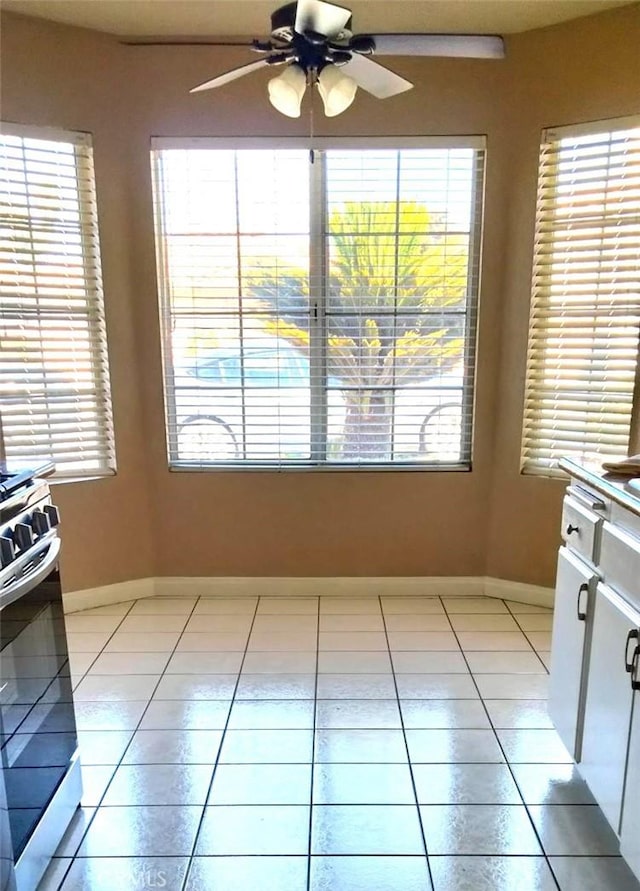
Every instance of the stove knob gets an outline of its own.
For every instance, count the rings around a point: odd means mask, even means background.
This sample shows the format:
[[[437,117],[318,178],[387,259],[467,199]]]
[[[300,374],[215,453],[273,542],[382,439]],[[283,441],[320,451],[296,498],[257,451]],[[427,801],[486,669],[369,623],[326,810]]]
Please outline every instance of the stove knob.
[[[33,528],[38,537],[47,533],[50,529],[50,521],[48,516],[39,509],[36,509],[33,513],[31,520]]]
[[[0,536],[0,566],[5,567],[11,563],[15,557],[15,547],[12,539],[6,536]]]
[[[58,507],[54,505],[50,504],[44,506],[44,511],[49,521],[50,527],[54,527],[60,524],[60,515]]]
[[[33,532],[31,526],[23,523],[20,523],[15,526],[13,531],[15,543],[21,552],[27,551],[33,545]]]

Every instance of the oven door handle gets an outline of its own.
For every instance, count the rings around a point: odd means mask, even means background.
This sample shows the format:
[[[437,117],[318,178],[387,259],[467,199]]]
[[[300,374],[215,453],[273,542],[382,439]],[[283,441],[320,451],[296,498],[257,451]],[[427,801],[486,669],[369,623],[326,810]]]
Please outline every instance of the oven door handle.
[[[48,547],[32,558],[41,557],[40,561],[29,571],[8,584],[0,592],[0,611],[32,589],[38,586],[49,574],[58,560],[61,543],[60,539],[56,534],[48,541]]]

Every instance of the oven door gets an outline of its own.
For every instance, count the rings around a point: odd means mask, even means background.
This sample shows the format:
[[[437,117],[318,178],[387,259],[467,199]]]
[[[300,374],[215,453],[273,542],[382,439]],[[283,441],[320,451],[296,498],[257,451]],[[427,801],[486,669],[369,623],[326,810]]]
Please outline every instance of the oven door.
[[[5,787],[13,857],[16,864],[29,846],[34,849],[33,841],[43,817],[57,797],[76,758],[77,739],[59,573],[57,565],[60,541],[53,530],[21,557],[12,577],[0,590],[0,758]],[[39,841],[35,848],[43,849]]]

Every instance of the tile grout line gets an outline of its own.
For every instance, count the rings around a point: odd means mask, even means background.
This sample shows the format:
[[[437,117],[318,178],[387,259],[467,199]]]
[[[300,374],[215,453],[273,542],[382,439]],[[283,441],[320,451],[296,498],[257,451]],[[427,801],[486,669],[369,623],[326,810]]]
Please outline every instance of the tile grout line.
[[[547,854],[537,829],[533,821],[521,790],[501,742],[499,738],[475,677],[468,662],[465,651],[462,647],[459,640],[457,633],[451,622],[453,632],[457,641],[464,660],[466,664],[472,681],[477,691],[480,700],[484,709],[497,744],[504,758],[504,762],[520,797],[526,814],[532,828],[549,871],[559,891],[561,891],[559,883],[553,871]],[[500,600],[508,611],[510,609],[502,598]],[[445,602],[443,605],[448,618],[450,619]]]
[[[242,662],[237,671],[236,682],[229,706],[225,727],[221,734],[218,755],[214,764],[209,785],[209,789],[205,801],[199,824],[195,835],[193,848],[190,855],[184,858],[187,862],[185,874],[180,886],[183,890],[188,880],[189,876],[193,877],[192,866],[198,839],[200,835],[202,824],[207,807],[207,802],[210,795],[214,777],[218,764],[230,720],[231,711],[234,703],[241,701],[236,699],[238,693],[243,665],[245,664],[245,658],[249,652],[249,643],[254,624],[256,622],[260,599],[258,599],[251,624],[251,627],[247,635]],[[318,706],[319,659],[320,652],[319,647],[320,619],[319,613],[320,609],[320,598],[318,598],[318,624],[316,634],[316,656],[314,706],[312,741],[311,772],[311,799],[309,829],[309,842],[307,864],[307,889],[310,891],[311,875],[311,864],[312,860],[311,849],[311,839],[313,808],[313,785],[315,765],[317,724],[318,720],[317,712]],[[460,644],[457,632],[453,628],[453,633],[458,644],[459,651],[461,651],[466,665],[467,665],[467,671],[473,682],[484,710],[487,715],[489,723],[494,735],[497,739],[497,743],[504,757],[504,764],[508,769],[531,823],[533,822],[529,813],[529,807],[524,799],[524,796],[516,779],[511,764],[505,755],[504,749],[498,737],[498,730],[495,725],[498,721],[494,722],[491,717],[484,698],[480,693],[476,678],[468,663],[466,656],[466,652]],[[149,697],[136,728],[132,733],[132,736],[119,761],[113,768],[111,778],[104,791],[87,827],[85,827],[83,835],[78,847],[79,848],[99,808],[103,807],[102,803],[117,771],[121,765],[127,751],[135,735],[138,731],[152,701],[159,684],[162,679],[166,674],[166,665],[165,668],[161,673],[155,688]],[[386,628],[386,615],[381,608],[383,625],[386,633],[386,650],[391,658],[392,672],[395,688],[395,701],[399,709],[400,715],[401,725],[403,732],[407,754],[409,756],[404,718],[401,707],[394,661],[391,655],[391,649],[389,639],[389,635]],[[552,855],[547,855],[544,848],[541,843],[538,833],[534,824],[533,830],[541,849],[543,857],[536,855],[536,859],[544,859],[547,864],[556,887],[558,887],[560,880],[556,876],[550,862]],[[414,793],[420,819],[420,823],[423,835],[423,841],[425,841],[420,811],[420,806],[418,802],[413,774],[413,765],[410,757],[408,757],[408,762],[412,778]],[[134,604],[132,604],[110,636],[100,652],[102,653],[119,629],[120,629],[128,614],[133,608]],[[76,855],[71,855],[65,873],[57,882],[63,882],[67,880],[70,869],[77,858]],[[435,858],[442,856],[476,857],[480,858],[488,855],[478,853],[461,855],[431,855]],[[181,639],[186,632],[190,617],[187,617],[186,623],[182,631],[179,635],[176,644],[172,653],[175,652]],[[517,614],[512,615],[520,631],[527,640],[527,632],[521,628]],[[523,855],[502,855],[515,859],[531,857],[534,855],[521,854]],[[564,857],[570,857],[577,860],[590,855],[584,854],[582,855],[561,855]],[[517,762],[518,764],[523,763],[540,764],[547,763],[530,759],[526,762]],[[190,616],[194,614],[197,604],[204,598],[198,597],[191,612]],[[445,615],[450,626],[452,624],[451,618],[447,612],[445,607]],[[600,855],[600,858],[607,856],[611,859],[619,859],[619,856],[609,855]],[[430,858],[427,852],[427,862],[429,869],[429,873],[431,876],[430,864],[429,862]],[[373,856],[383,857],[393,856],[390,854],[378,854]],[[372,601],[377,599],[381,607],[381,598],[370,597]],[[506,672],[506,674],[512,674],[516,676],[520,674],[519,672]],[[539,655],[534,646],[528,641],[529,644],[539,657]],[[549,671],[544,665],[544,673],[548,675]],[[476,806],[482,806],[483,802],[476,802]],[[455,762],[458,763],[478,763],[476,762]],[[519,697],[512,701],[516,702],[522,697]],[[597,809],[597,805],[593,803],[592,807]],[[508,611],[510,611],[509,605],[505,604]],[[333,701],[342,701],[340,697]],[[337,857],[350,855],[344,855],[332,855]],[[148,618],[153,618],[152,614],[149,614]],[[428,652],[425,650],[420,650],[417,652]],[[85,675],[89,674],[90,669],[88,669]],[[264,856],[262,855],[246,855],[249,856]],[[479,672],[480,676],[486,672]],[[562,801],[557,803],[562,806]],[[362,675],[372,674],[369,672]],[[141,855],[131,855],[137,857]],[[107,765],[111,768],[113,765]],[[180,699],[181,702],[185,700]]]
[[[315,662],[315,676],[313,710],[311,765],[310,788],[309,823],[308,842],[307,869],[307,876],[306,885],[307,891],[311,891],[311,886],[312,876],[311,872],[312,862],[312,837],[314,817],[314,799],[313,795],[315,770],[316,738],[317,707],[318,697],[319,661],[319,645],[320,623],[321,597],[318,595],[317,604],[316,655]]]
[[[405,748],[417,815],[424,851],[424,853],[431,891],[435,888],[428,851],[424,829],[411,757],[410,754],[397,682],[393,657],[390,645],[383,601],[379,594],[378,599],[387,646],[387,650],[391,666],[391,673],[395,690],[397,707],[399,712],[401,729]]]
[[[71,688],[72,686],[72,702],[74,714],[74,723],[76,722],[75,711],[75,703],[73,696],[77,687],[87,676],[92,666],[103,652],[105,648],[116,633],[137,602],[133,601],[125,612],[114,630],[110,635],[100,651],[96,655],[89,667],[79,680],[78,684],[74,685],[71,675],[71,660],[67,651],[67,660],[69,665]],[[115,765],[111,777],[100,798],[86,827],[74,852],[70,857],[66,868],[58,883],[58,888],[62,888],[76,859],[76,855],[88,830],[92,823],[94,818],[119,765]],[[65,638],[67,633],[66,628],[66,615],[63,613],[65,621]],[[57,859],[67,859],[65,858],[55,858],[55,854],[51,861],[52,863]],[[80,753],[80,764],[82,770],[82,758]],[[83,809],[81,802],[78,811]],[[80,746],[78,740],[78,752],[80,752]]]
[[[188,856],[188,862],[181,890],[186,889],[201,832],[213,786],[232,712],[244,664],[249,646],[249,643],[259,608],[261,597],[258,596],[248,632],[243,653],[232,694],[224,727],[221,735],[219,747],[208,786],[200,819],[195,833],[191,852]]]
[[[163,670],[158,677],[157,682],[147,699],[147,703],[142,712],[134,730],[131,732],[131,737],[114,768],[112,775],[102,794],[99,799],[98,803],[95,807],[94,812],[88,824],[85,828],[72,859],[69,869],[72,867],[76,859],[84,859],[78,856],[78,852],[83,844],[87,834],[92,825],[97,814],[118,770],[123,764],[123,760],[135,736],[138,731],[157,689],[166,673],[166,669],[177,649],[180,640],[188,623],[192,617],[201,598],[197,596],[190,612],[186,616],[185,624],[182,631],[180,632]],[[104,651],[104,647],[99,654],[100,656]],[[121,701],[119,700],[102,700],[105,701]],[[134,608],[135,603],[131,606],[130,610]],[[114,675],[114,677],[119,677],[119,675]],[[146,614],[150,616],[154,614]],[[109,641],[104,646],[106,647]]]
[[[133,601],[130,605],[125,613],[121,618],[115,629],[110,634],[103,646],[95,656],[89,666],[81,676],[77,684],[73,684],[73,678],[71,677],[72,683],[72,689],[73,693],[90,672],[93,666],[104,652],[105,649],[119,630],[121,626],[135,605],[136,601]],[[70,633],[66,631],[66,614],[65,617],[65,634]],[[70,674],[71,675],[71,660],[69,659]],[[108,618],[108,616],[104,616],[101,618]],[[85,632],[74,632],[77,633],[87,633]],[[80,652],[78,655],[82,655]]]
[[[518,614],[512,612],[508,604],[505,603],[506,608],[509,610],[513,618],[521,632],[523,634],[534,651],[536,656],[543,666],[547,674],[550,675],[550,671],[548,667],[544,662],[540,656],[538,650],[532,643],[528,636],[527,631],[522,627],[518,618]]]

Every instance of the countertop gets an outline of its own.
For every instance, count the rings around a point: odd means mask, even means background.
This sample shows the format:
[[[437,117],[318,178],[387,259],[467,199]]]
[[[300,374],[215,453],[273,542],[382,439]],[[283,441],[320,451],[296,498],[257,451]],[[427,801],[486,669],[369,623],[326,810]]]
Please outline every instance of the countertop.
[[[596,492],[628,509],[640,517],[640,476],[632,478],[605,472],[601,468],[582,465],[570,459],[560,459],[559,467],[573,478],[583,483]]]

